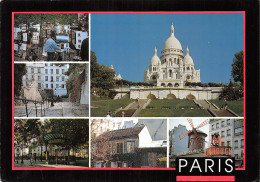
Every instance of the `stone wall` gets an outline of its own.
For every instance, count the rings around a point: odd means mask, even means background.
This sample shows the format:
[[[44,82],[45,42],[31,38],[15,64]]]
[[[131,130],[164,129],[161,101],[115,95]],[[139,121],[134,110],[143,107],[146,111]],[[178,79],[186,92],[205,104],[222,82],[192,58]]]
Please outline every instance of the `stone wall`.
[[[138,89],[134,88],[135,89],[130,89],[130,98],[133,99],[139,98],[140,99],[146,99],[152,96],[155,96],[156,99],[163,99],[172,98],[175,96],[179,99],[191,99],[195,97],[196,100],[204,100],[204,99],[208,100],[213,99],[217,99],[219,96],[221,92],[222,91],[214,91],[213,93],[211,89],[206,89],[194,88],[195,89],[186,88],[142,88]]]

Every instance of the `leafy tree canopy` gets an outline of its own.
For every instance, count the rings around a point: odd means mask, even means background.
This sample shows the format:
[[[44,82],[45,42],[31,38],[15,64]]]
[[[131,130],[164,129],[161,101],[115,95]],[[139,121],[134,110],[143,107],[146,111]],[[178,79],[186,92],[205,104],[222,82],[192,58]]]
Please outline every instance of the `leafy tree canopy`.
[[[113,79],[115,75],[115,70],[112,69],[108,66],[106,66],[102,64],[98,64],[97,62],[97,58],[95,54],[95,52],[91,51],[91,73],[90,71],[91,79],[91,88],[95,88],[97,89],[100,96],[109,96],[110,94],[110,90],[108,89],[114,88],[115,84],[115,80]]]
[[[25,24],[30,25],[30,23],[35,24],[40,24],[44,22],[50,22],[54,24],[58,24],[56,23],[63,24],[70,24],[74,21],[77,20],[78,15],[76,14],[15,14],[14,20],[15,26],[18,26],[20,24]]]
[[[14,95],[17,97],[21,95],[22,81],[22,77],[27,73],[26,66],[25,64],[15,64],[14,67]]]
[[[242,86],[243,82],[243,67],[244,69],[243,65],[244,55],[243,51],[239,51],[241,52],[236,53],[234,58],[233,61],[231,75],[233,78],[235,82],[239,82]]]
[[[231,80],[228,85],[226,85],[223,87],[221,95],[219,97],[220,100],[229,100],[227,101],[237,100],[243,97],[244,94],[243,87],[242,85],[235,83],[234,84]]]

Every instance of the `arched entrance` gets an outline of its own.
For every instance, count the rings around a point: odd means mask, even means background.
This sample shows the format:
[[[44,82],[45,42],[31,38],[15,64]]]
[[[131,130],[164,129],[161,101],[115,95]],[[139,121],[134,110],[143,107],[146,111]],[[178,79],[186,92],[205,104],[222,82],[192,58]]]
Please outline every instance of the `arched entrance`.
[[[150,94],[146,97],[149,99],[156,99],[156,96],[154,94]]]
[[[167,87],[168,86],[169,87],[173,87],[173,84],[172,83],[168,83]]]
[[[167,99],[176,99],[176,96],[173,94],[168,94],[167,97]]]
[[[165,83],[161,83],[161,86],[165,87],[167,85]]]
[[[186,99],[191,100],[196,99],[196,97],[194,95],[190,94],[186,96]]]
[[[175,83],[174,86],[175,87],[179,87],[179,83]]]

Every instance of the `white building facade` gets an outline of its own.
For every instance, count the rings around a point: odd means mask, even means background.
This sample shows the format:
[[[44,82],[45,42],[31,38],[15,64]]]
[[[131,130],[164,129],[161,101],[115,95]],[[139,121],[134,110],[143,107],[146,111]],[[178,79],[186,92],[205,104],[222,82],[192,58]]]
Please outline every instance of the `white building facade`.
[[[26,64],[26,68],[27,72],[22,78],[23,86],[30,86],[34,80],[36,82],[36,86],[38,90],[42,90],[49,89],[53,90],[53,94],[61,96],[67,94],[66,83],[68,76],[64,74],[66,73],[64,72],[68,71],[69,65],[67,64],[61,65],[56,65],[52,63],[44,63],[46,64],[38,63],[34,63],[30,64]]]
[[[210,125],[209,136],[211,137],[214,133],[218,133],[221,138],[221,146],[230,146],[232,149],[232,156],[237,160],[243,160],[244,158],[244,128],[243,119],[211,119],[209,123]]]
[[[58,96],[66,95],[67,93],[66,85],[66,81],[68,78],[68,76],[64,74],[68,69],[69,65],[68,64],[60,65],[56,65],[52,63],[45,63],[44,70],[44,89],[52,89],[55,96],[56,95],[60,95]]]
[[[44,77],[43,79],[44,68],[43,64],[33,63],[35,64],[26,64],[26,68],[27,72],[26,75],[24,75],[22,79],[23,85],[24,86],[30,86],[33,81],[37,82],[36,83],[36,85],[39,90],[43,90],[44,86]]]
[[[185,57],[181,44],[174,34],[174,28],[172,24],[171,29],[171,34],[169,38],[165,42],[162,49],[160,59],[157,55],[157,50],[155,47],[154,54],[150,61],[149,69],[144,72],[144,82],[157,82],[157,87],[176,87],[183,88],[186,82],[200,82],[200,70],[196,70],[194,64],[192,57],[189,54],[189,50],[187,46]]]

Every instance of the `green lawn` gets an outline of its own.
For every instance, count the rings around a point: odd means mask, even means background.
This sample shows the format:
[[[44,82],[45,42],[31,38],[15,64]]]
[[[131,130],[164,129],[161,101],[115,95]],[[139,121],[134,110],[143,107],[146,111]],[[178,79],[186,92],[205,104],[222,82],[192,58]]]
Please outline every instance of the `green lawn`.
[[[91,108],[91,116],[94,117],[105,117],[110,110],[112,112],[121,107],[123,108],[127,106],[127,105],[135,100],[127,98],[126,98],[114,100],[106,98],[102,98],[104,99],[96,100],[91,100],[91,106],[94,107],[98,107],[96,108]]]
[[[138,115],[138,117],[173,117],[209,117],[211,116],[206,110],[202,109],[143,109]]]
[[[208,117],[212,116],[205,110],[201,109],[191,100],[184,100],[174,99],[172,100],[152,100],[152,102],[148,105],[146,109],[142,110],[138,115],[138,117]]]
[[[216,100],[215,100],[208,100],[211,102],[215,104],[219,107],[221,107],[223,105],[227,104],[228,108],[229,108],[234,111],[234,112],[240,116],[244,116],[244,102],[243,100],[233,101]]]
[[[163,109],[169,107],[167,108],[173,109],[190,108],[200,108],[191,100],[183,100],[177,99],[167,100],[169,99],[165,100],[160,100],[154,99],[156,100],[152,100],[150,104],[149,104],[147,108],[149,109],[150,108],[159,109]]]

